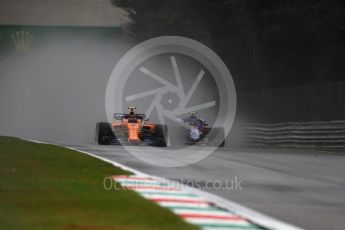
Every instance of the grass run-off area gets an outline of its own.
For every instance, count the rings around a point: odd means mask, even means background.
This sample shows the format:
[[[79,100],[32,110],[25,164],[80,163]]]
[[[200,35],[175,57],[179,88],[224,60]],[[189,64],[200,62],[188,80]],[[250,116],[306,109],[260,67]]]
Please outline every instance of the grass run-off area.
[[[103,181],[106,176],[115,175],[124,175],[129,173],[88,155],[61,147],[45,144],[40,144],[9,137],[0,137],[0,229],[19,229],[47,229],[106,230],[115,229],[119,230],[164,229],[196,229],[195,227],[184,222],[173,214],[129,190],[104,190]]]

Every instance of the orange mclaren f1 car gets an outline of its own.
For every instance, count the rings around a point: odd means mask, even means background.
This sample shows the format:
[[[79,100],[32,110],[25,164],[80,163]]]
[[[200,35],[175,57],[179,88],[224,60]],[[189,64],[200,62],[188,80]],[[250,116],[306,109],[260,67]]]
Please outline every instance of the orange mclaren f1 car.
[[[166,147],[167,143],[167,126],[165,125],[152,123],[147,119],[145,114],[139,114],[135,113],[136,107],[128,107],[130,113],[115,113],[112,123],[104,122],[98,122],[96,126],[96,140],[98,144],[103,145],[115,144],[128,145],[136,145],[145,144],[155,146]]]

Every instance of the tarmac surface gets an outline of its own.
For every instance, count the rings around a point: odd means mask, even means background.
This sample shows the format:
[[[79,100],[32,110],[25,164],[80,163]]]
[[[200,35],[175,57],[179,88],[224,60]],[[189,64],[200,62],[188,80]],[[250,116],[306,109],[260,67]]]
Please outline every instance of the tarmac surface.
[[[266,149],[231,149],[221,148],[206,158],[194,164],[174,168],[160,167],[149,164],[133,156],[124,148],[120,146],[74,145],[67,146],[93,154],[122,164],[145,173],[178,181],[202,189],[270,216],[305,229],[320,230],[344,229],[345,205],[345,154],[341,152],[334,153],[312,150]],[[183,154],[183,150],[176,150],[176,155]],[[154,148],[155,154],[159,154],[160,148]]]

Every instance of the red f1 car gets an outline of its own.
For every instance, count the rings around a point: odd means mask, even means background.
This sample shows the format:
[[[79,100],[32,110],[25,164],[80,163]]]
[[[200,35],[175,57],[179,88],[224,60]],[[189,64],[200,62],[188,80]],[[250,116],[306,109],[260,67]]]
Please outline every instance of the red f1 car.
[[[186,144],[192,144],[190,145],[199,144],[214,146],[224,147],[225,143],[225,139],[224,130],[223,128],[211,127],[208,126],[204,119],[200,119],[196,116],[196,112],[191,112],[191,114],[188,118],[184,119],[184,123],[187,125],[188,129],[184,129],[185,131],[185,135],[181,136],[185,139],[182,141]]]

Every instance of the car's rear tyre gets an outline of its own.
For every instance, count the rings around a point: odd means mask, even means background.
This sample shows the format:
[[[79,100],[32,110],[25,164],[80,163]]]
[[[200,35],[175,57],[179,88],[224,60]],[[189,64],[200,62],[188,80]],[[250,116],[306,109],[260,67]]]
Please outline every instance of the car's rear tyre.
[[[113,133],[110,124],[107,122],[98,122],[96,125],[96,142],[100,145],[109,145],[111,142],[112,136],[113,138]]]
[[[209,134],[207,135],[209,140],[209,141],[208,145],[212,146],[223,147],[225,146],[225,136],[224,129],[221,127],[215,127],[211,129]]]
[[[167,145],[167,125],[156,125],[155,128],[155,133],[154,135],[157,142],[153,145],[155,146],[162,147],[166,147]]]

